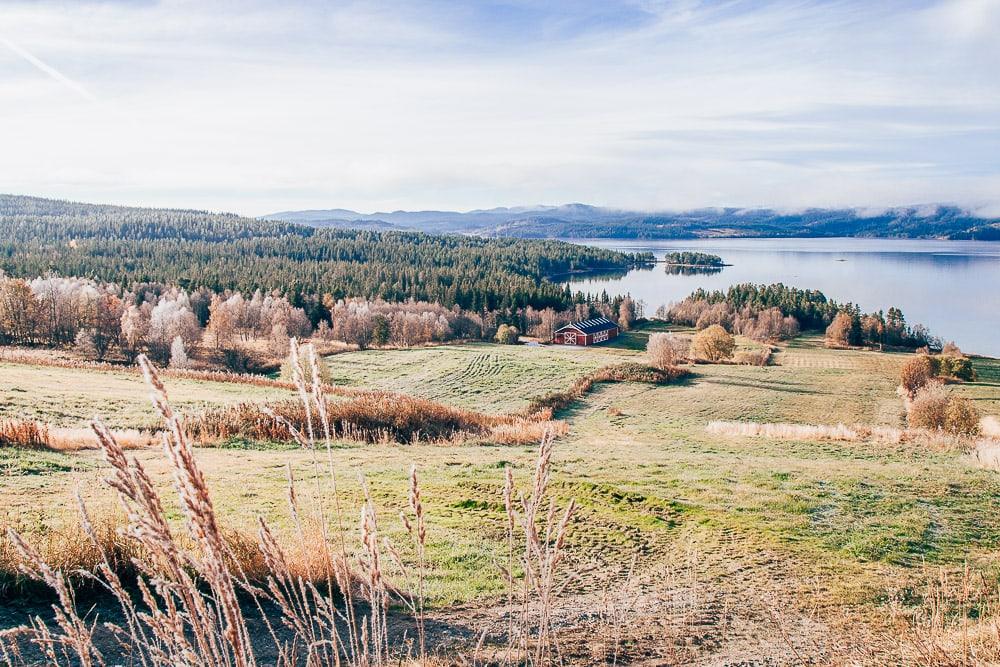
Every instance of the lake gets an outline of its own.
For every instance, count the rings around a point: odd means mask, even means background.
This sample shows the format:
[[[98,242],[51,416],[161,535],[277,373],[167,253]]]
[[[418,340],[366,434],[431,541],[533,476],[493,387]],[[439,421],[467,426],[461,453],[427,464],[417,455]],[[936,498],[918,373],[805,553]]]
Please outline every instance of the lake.
[[[801,288],[817,289],[838,302],[855,302],[865,311],[887,310],[891,305],[901,308],[909,323],[924,323],[935,336],[954,341],[967,352],[1000,357],[1000,242],[869,239],[848,238],[822,239],[751,239],[647,240],[598,239],[594,240],[566,239],[571,242],[630,252],[651,252],[661,259],[667,252],[689,250],[717,254],[729,265],[715,274],[670,275],[662,264],[617,275],[572,275],[568,283],[573,290],[599,294],[604,289],[612,296],[627,293],[645,302],[648,315],[660,305],[682,300],[698,287],[723,290],[736,283],[781,283]]]

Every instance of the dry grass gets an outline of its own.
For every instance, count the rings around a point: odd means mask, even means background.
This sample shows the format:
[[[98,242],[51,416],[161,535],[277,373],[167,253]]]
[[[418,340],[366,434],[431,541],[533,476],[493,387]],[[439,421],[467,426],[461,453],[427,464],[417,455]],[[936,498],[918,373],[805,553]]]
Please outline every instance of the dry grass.
[[[813,441],[870,442],[894,445],[912,444],[922,446],[934,451],[949,451],[962,452],[975,450],[980,441],[952,433],[916,428],[904,429],[881,426],[859,425],[816,425],[781,423],[711,421],[706,427],[706,432],[713,435],[728,437],[761,437],[774,440]]]
[[[114,568],[123,575],[131,570],[131,559],[137,555],[135,543],[121,535],[121,529],[126,525],[126,518],[119,512],[108,512],[91,520],[89,530],[80,522],[73,522],[61,528],[33,534],[32,547],[53,569],[69,573],[92,571],[100,564],[105,554]],[[28,585],[29,581],[20,570],[21,557],[10,534],[6,533],[0,534],[0,595],[6,595],[10,589],[21,589]],[[76,583],[85,584],[86,580],[78,574],[72,574]]]
[[[0,420],[0,446],[15,447],[29,449],[44,449],[56,451],[75,451],[83,449],[97,449],[98,441],[91,429],[59,427],[29,420]],[[114,432],[124,450],[147,447],[159,441],[158,434],[134,429],[125,429]]]
[[[446,406],[432,401],[386,392],[371,392],[355,398],[339,401],[324,400],[324,409],[329,422],[332,437],[362,442],[394,442],[407,444],[418,442],[457,442],[472,438],[486,439],[503,444],[525,444],[537,442],[543,432],[566,433],[566,424],[540,418],[515,415],[490,415]],[[184,422],[187,433],[200,445],[211,445],[236,437],[257,441],[287,441],[291,439],[288,424],[305,433],[310,428],[317,432],[322,428],[320,411],[308,410],[301,402],[287,401],[268,405],[246,403],[205,412]]]
[[[37,422],[29,421],[7,420],[9,421],[0,421],[0,446],[25,448],[30,449],[50,449],[50,440],[48,430],[46,426]]]
[[[251,631],[247,615],[255,607],[278,656],[269,665],[390,665],[414,658],[427,665],[424,625],[424,568],[427,525],[416,469],[410,474],[409,509],[400,519],[414,542],[417,564],[406,563],[380,526],[371,493],[363,477],[358,542],[348,547],[344,530],[349,512],[339,494],[335,470],[314,457],[314,472],[319,483],[312,507],[300,505],[297,485],[289,473],[288,502],[300,547],[291,551],[261,517],[255,544],[244,536],[227,534],[219,523],[210,492],[194,458],[191,440],[171,406],[159,374],[143,356],[139,362],[152,392],[153,403],[164,423],[163,447],[174,474],[177,498],[185,518],[186,532],[176,533],[148,474],[137,459],[128,457],[112,433],[98,420],[92,425],[112,474],[109,481],[128,517],[123,527],[93,521],[81,501],[80,546],[62,549],[68,561],[55,562],[50,548],[28,544],[15,529],[8,530],[6,552],[14,551],[21,572],[52,589],[58,600],[52,625],[39,618],[0,634],[0,654],[11,666],[34,663],[27,652],[37,650],[45,664],[94,666],[109,664],[97,637],[98,627],[78,607],[68,567],[89,566],[89,577],[115,597],[122,621],[106,621],[99,630],[111,633],[115,652],[142,666],[201,665],[247,667],[259,664],[259,645],[268,639]],[[559,661],[552,619],[557,599],[567,580],[560,567],[575,508],[573,501],[560,513],[548,494],[553,437],[543,436],[530,490],[517,494],[509,466],[504,473],[509,558],[506,570],[510,600],[518,599],[523,613],[512,618],[506,637],[506,664],[539,664]],[[317,375],[305,378],[299,356],[305,351],[315,368],[315,351],[292,342],[294,382],[301,396],[304,418],[299,428],[284,416],[274,415],[300,445],[317,454],[324,446],[329,457],[333,427],[327,399]],[[419,641],[415,654],[406,641],[396,645],[390,637],[388,617],[391,599],[399,599],[416,619]],[[117,540],[126,539],[136,580],[135,591],[123,580]],[[264,613],[264,604],[274,607],[278,613]],[[319,428],[314,428],[313,415],[319,415]],[[239,596],[250,597],[250,608]],[[515,572],[515,555],[522,573]]]
[[[57,528],[39,531],[24,527],[32,533],[31,546],[52,569],[66,573],[74,588],[88,588],[94,583],[90,574],[102,564],[106,555],[115,573],[124,580],[135,574],[133,559],[150,557],[142,543],[128,532],[128,518],[120,512],[104,511],[96,515],[88,514]],[[277,537],[285,545],[288,570],[297,578],[315,585],[323,583],[323,551],[316,546],[323,540],[322,530],[312,521],[304,521],[301,541],[298,535],[281,534]],[[227,568],[233,576],[242,576],[254,584],[264,584],[272,573],[258,545],[255,533],[224,526],[221,531],[227,550]],[[32,583],[20,568],[22,558],[9,532],[0,533],[0,597],[14,590],[26,591]],[[176,546],[185,558],[197,557],[198,545],[182,533],[175,537]]]
[[[1000,419],[994,416],[986,416],[981,419],[980,424],[980,431],[985,436],[995,438],[1000,438]]]
[[[918,593],[921,603],[911,610],[897,602],[892,605],[891,614],[896,629],[894,638],[900,647],[901,658],[910,664],[926,667],[970,667],[974,665],[1000,665],[1000,615],[998,605],[998,592],[995,578],[984,572],[966,565],[959,573],[950,575],[943,570],[936,574],[928,574],[926,582]]]

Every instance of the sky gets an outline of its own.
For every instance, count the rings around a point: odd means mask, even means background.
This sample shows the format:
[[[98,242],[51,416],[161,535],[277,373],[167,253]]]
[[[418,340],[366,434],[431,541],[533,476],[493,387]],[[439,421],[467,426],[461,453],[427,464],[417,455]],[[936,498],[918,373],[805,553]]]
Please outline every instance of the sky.
[[[577,202],[640,210],[667,210],[709,206],[797,208],[853,206],[866,208],[944,202],[1000,217],[1000,0],[900,1],[579,0],[314,2],[283,0],[139,0],[62,2],[5,0],[0,5],[0,192],[109,203],[223,210],[256,215],[282,210],[343,207],[365,212],[404,209],[456,209]]]

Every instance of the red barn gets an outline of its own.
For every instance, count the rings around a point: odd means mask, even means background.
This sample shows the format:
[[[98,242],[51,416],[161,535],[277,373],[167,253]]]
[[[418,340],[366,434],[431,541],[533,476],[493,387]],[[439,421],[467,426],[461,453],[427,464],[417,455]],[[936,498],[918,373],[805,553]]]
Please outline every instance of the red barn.
[[[554,343],[568,345],[587,346],[607,341],[616,338],[619,334],[619,326],[608,318],[601,317],[582,321],[571,323],[560,328],[554,332]]]

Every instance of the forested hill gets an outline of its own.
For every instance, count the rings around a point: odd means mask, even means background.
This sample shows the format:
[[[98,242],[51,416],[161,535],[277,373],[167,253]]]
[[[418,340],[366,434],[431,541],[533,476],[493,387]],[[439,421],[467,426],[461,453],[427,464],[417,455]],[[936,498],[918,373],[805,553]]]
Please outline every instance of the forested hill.
[[[575,204],[570,205],[488,209],[462,213],[445,211],[401,211],[366,214],[340,209],[275,213],[267,218],[313,225],[370,226],[375,224],[429,231],[456,231],[483,235],[528,238],[604,238],[671,239],[714,237],[866,237],[967,239],[1000,240],[1000,218],[983,217],[955,206],[898,207],[877,211],[857,209],[809,209],[793,213],[767,209],[711,208],[672,212],[645,213]]]
[[[419,299],[475,310],[492,310],[525,306],[566,308],[572,301],[571,294],[545,277],[558,273],[604,267],[624,268],[648,258],[554,241],[507,239],[391,231],[320,229],[296,224],[199,211],[93,205],[0,194],[0,271],[19,277],[33,277],[50,271],[62,275],[88,277],[129,287],[141,282],[161,282],[216,290],[276,290],[301,303],[327,293],[335,297],[358,296],[396,301]]]

